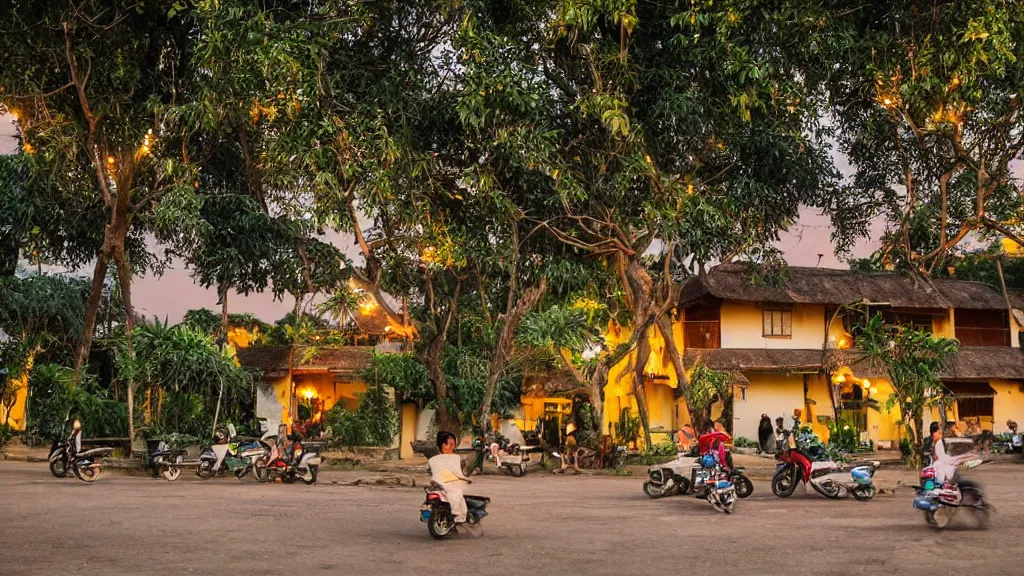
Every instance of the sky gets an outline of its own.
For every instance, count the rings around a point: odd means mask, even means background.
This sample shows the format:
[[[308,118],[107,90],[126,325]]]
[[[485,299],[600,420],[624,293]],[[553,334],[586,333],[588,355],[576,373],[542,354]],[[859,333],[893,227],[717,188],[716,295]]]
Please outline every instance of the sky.
[[[193,282],[190,273],[180,262],[174,262],[159,278],[150,273],[135,279],[133,294],[134,303],[139,314],[177,323],[188,310],[202,307],[217,309],[217,297],[215,289],[206,289]],[[801,210],[799,218],[781,238],[778,244],[790,265],[845,269],[846,265],[833,251],[830,236],[832,230],[828,218],[814,209],[805,207]],[[284,301],[276,300],[268,293],[245,296],[233,293],[228,296],[230,313],[250,313],[271,322],[280,318],[292,310],[295,302],[287,295]],[[14,121],[8,116],[0,118],[0,154],[14,153],[16,147]],[[330,233],[328,238],[358,265],[362,263],[362,256],[352,236]],[[884,224],[880,222],[874,227],[869,238],[861,239],[852,249],[852,257],[865,257],[876,249]],[[847,173],[849,169],[841,159],[837,159],[837,165]],[[78,272],[91,277],[91,269]]]

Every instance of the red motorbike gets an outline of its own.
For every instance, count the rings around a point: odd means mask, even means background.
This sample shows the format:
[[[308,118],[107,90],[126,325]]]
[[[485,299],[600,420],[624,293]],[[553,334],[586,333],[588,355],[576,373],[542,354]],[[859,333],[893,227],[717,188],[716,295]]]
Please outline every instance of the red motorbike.
[[[808,457],[798,450],[789,447],[785,447],[775,455],[778,462],[775,474],[773,475],[771,487],[774,494],[779,497],[786,498],[792,495],[798,484],[811,482],[812,463]]]

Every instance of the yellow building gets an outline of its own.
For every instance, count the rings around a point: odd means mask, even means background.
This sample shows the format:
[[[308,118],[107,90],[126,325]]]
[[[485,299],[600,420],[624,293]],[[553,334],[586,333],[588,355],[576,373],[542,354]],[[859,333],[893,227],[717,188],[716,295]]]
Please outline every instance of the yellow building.
[[[941,374],[957,419],[980,418],[984,427],[1001,431],[1006,419],[1024,419],[1024,358],[1019,347],[1019,327],[1009,314],[1004,297],[997,289],[980,283],[943,279],[928,285],[894,273],[856,273],[846,270],[790,267],[778,286],[752,285],[743,265],[722,265],[687,283],[682,290],[679,305],[682,312],[682,339],[688,367],[699,361],[714,369],[741,373],[750,384],[733,395],[733,436],[756,439],[760,415],[784,416],[788,427],[794,410],[801,410],[803,421],[812,425],[821,436],[826,432],[823,423],[830,418],[856,429],[862,439],[883,447],[895,447],[901,437],[900,414],[884,408],[893,391],[884,368],[873,366],[852,346],[854,338],[848,333],[852,319],[836,313],[843,306],[860,302],[872,314],[881,313],[888,322],[909,325],[961,341],[961,349]],[[1012,298],[1014,308],[1024,307],[1017,297]]]
[[[263,373],[263,382],[256,387],[256,417],[266,419],[268,429],[273,430],[280,424],[292,425],[297,423],[318,422],[324,413],[340,403],[348,410],[357,410],[360,395],[368,390],[368,385],[360,375],[370,365],[374,348],[369,346],[261,346],[239,349],[237,353],[241,365],[260,369]],[[391,447],[399,447],[400,458],[413,455],[410,442],[414,441],[419,411],[417,404],[398,401],[399,431]]]

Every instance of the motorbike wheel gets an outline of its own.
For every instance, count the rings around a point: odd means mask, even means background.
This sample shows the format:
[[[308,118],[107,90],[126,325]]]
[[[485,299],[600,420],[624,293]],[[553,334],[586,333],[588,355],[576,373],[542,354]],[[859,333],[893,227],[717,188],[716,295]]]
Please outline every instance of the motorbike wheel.
[[[453,520],[448,512],[439,507],[434,507],[432,511],[430,519],[428,522],[428,531],[432,538],[439,540],[448,536],[454,529],[455,525]]]
[[[90,483],[94,482],[100,477],[100,468],[97,466],[74,466],[73,470],[76,477],[85,482]]]
[[[48,464],[52,475],[58,478],[63,478],[67,476],[68,471],[66,463],[63,458],[58,458]]]
[[[318,470],[318,466],[310,466],[308,469],[308,474],[305,476],[300,476],[299,478],[304,484],[308,485],[312,485],[316,483],[317,479]]]
[[[817,492],[828,499],[838,499],[841,494],[841,486],[837,483],[831,481],[827,481],[822,483],[814,482],[809,482]]]
[[[680,495],[684,495],[689,494],[692,488],[691,484],[689,480],[685,478],[680,478],[678,482],[679,482],[676,488],[676,493]]]
[[[955,512],[955,509],[947,506],[940,506],[935,512],[926,512],[926,519],[930,525],[937,529],[942,530],[948,526]]]
[[[521,465],[512,465],[507,468],[513,477],[522,477],[525,473],[525,467]]]
[[[751,480],[744,475],[741,474],[734,477],[733,482],[735,486],[736,494],[739,498],[747,498],[752,494],[754,489]]]
[[[716,512],[724,512],[724,507],[722,503],[717,499],[708,491],[706,499],[712,507]]]
[[[794,493],[797,484],[796,477],[797,471],[793,468],[789,468],[778,471],[773,477],[771,486],[773,494],[781,498],[788,498]]]
[[[727,494],[722,497],[722,505],[723,511],[727,514],[731,514],[735,511],[736,501],[737,499],[735,495]]]
[[[653,499],[661,498],[665,495],[661,487],[655,486],[649,481],[645,481],[643,484],[643,490],[646,495]]]
[[[213,468],[213,464],[209,461],[202,461],[201,459],[196,470],[196,475],[202,479],[207,480],[213,477],[214,473]]]
[[[990,510],[986,507],[976,507],[971,509],[972,515],[975,519],[978,529],[983,530],[988,530],[990,526]]]
[[[871,486],[861,487],[854,490],[853,493],[854,498],[858,501],[869,501],[873,498],[877,491],[876,487],[872,485]]]
[[[176,467],[164,466],[159,473],[168,481],[173,481],[179,478],[181,474],[181,467]],[[181,455],[174,457],[174,463],[179,464],[183,462],[185,458]]]
[[[270,473],[268,468],[265,462],[261,461],[257,461],[254,465],[253,470],[254,477],[260,482],[266,483],[270,481]]]

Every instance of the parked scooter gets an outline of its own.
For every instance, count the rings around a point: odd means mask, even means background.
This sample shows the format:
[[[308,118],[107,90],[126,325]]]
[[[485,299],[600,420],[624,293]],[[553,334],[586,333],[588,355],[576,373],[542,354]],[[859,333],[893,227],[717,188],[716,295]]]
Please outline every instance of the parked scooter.
[[[713,470],[706,469],[702,464],[702,458],[693,458],[688,455],[683,455],[678,458],[665,464],[654,466],[648,469],[649,480],[644,483],[644,493],[653,498],[658,498],[670,495],[674,493],[683,495],[695,492],[702,492],[709,486],[709,482],[713,476]],[[734,485],[736,494],[740,498],[749,497],[753,492],[753,485],[750,479],[744,473],[744,467],[733,467],[726,472],[730,482]]]
[[[917,494],[912,507],[923,511],[926,522],[931,526],[940,530],[947,527],[956,513],[961,510],[968,510],[977,520],[978,525],[982,530],[989,527],[991,506],[985,498],[980,486],[962,481],[955,486],[949,485],[938,485],[935,479],[935,469],[929,464],[920,473],[920,485],[915,487]]]
[[[149,440],[147,443],[149,448],[146,463],[154,478],[161,476],[169,481],[173,481],[180,477],[182,468],[193,465],[185,462],[186,450],[172,450],[166,442],[161,440]]]
[[[877,491],[873,483],[873,476],[880,463],[873,462],[848,469],[841,465],[828,459],[812,461],[804,452],[785,444],[782,450],[775,456],[779,462],[772,480],[772,491],[777,497],[786,498],[792,495],[798,485],[802,482],[808,484],[824,497],[831,499],[837,499],[850,492],[858,501],[867,501],[872,499]]]
[[[205,450],[199,457],[196,472],[197,476],[205,480],[223,474],[225,470],[230,470],[240,479],[254,469],[255,462],[266,455],[267,451],[265,446],[258,441],[240,443],[231,441],[234,437],[234,427],[229,424],[227,431],[217,430],[214,436],[214,444]]]
[[[70,435],[62,441],[54,440],[48,457],[50,472],[57,477],[65,477],[69,470],[82,481],[89,483],[96,481],[99,477],[101,470],[100,457],[113,451],[112,447],[99,447],[82,451],[81,424],[78,419],[68,419],[62,429],[66,429],[68,422],[72,422],[72,430]]]
[[[420,509],[420,521],[427,523],[428,532],[435,539],[442,539],[457,531],[457,526],[466,526],[467,530],[476,535],[483,532],[480,523],[488,514],[486,508],[491,498],[476,496],[464,495],[468,510],[466,524],[456,526],[444,487],[432,481],[430,486],[425,488],[425,500]]]
[[[255,477],[262,482],[270,482],[276,477],[280,477],[283,483],[292,483],[298,480],[308,485],[316,484],[319,466],[323,462],[320,453],[321,447],[319,443],[302,443],[296,440],[290,445],[286,445],[284,454],[278,442],[278,437],[270,436],[265,436],[261,441],[268,451],[262,456],[254,461],[253,470]]]
[[[648,480],[643,483],[643,492],[652,498],[660,498],[674,494],[685,494],[689,492],[697,473],[692,458],[686,455],[682,455],[669,462],[648,468]]]

